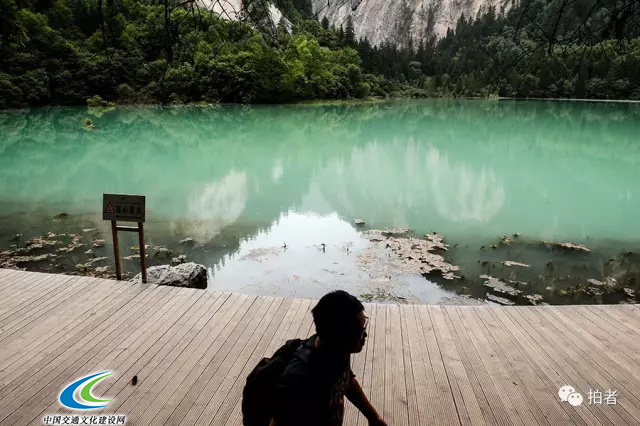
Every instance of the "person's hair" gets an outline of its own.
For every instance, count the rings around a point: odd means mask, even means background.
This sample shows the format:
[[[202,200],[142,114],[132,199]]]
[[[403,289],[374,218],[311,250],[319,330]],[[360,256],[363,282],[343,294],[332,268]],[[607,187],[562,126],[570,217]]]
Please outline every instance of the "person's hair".
[[[351,325],[354,319],[360,312],[364,311],[364,307],[358,299],[345,291],[341,290],[335,290],[323,296],[312,310],[313,319],[315,324],[317,336],[327,341],[336,340],[340,340]]]

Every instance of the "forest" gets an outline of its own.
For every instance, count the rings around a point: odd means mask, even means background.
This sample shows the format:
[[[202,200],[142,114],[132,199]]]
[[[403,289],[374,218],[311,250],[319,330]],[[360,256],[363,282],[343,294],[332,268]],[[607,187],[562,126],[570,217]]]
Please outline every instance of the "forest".
[[[636,0],[526,0],[498,6],[482,6],[475,17],[462,17],[439,39],[433,32],[433,20],[427,20],[427,37],[417,40],[409,34],[405,43],[374,46],[365,39],[357,39],[351,17],[338,29],[313,14],[309,0],[278,0],[274,2],[283,15],[277,26],[269,16],[269,4],[262,0],[243,0],[243,8],[232,21],[198,0],[0,0],[0,109],[53,105],[179,103],[280,103],[310,100],[386,97],[483,97],[640,99],[640,6]],[[406,6],[407,17],[413,12]]]

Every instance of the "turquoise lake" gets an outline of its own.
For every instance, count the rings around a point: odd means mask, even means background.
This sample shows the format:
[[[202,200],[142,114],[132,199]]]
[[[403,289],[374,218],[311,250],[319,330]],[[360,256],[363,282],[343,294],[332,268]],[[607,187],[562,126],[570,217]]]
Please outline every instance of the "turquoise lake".
[[[568,303],[573,300],[548,293],[549,279],[543,277],[550,254],[525,245],[502,252],[480,247],[494,244],[500,236],[521,233],[524,241],[569,241],[590,247],[590,258],[564,258],[568,286],[587,278],[603,279],[606,273],[605,259],[640,246],[640,104],[539,101],[424,100],[348,105],[135,107],[102,108],[64,107],[0,112],[0,248],[9,248],[15,234],[22,233],[22,240],[48,232],[75,232],[96,227],[108,244],[100,249],[112,265],[109,224],[101,220],[102,193],[144,194],[147,198],[147,240],[150,245],[163,245],[211,268],[210,288],[251,293],[316,297],[338,286],[358,294],[384,291],[411,300],[431,302],[460,293],[480,299],[486,292],[477,281],[481,259],[526,261],[530,266],[527,278],[533,293],[543,294],[552,303]],[[452,246],[445,258],[460,266],[469,283],[447,283],[416,276],[394,276],[388,283],[358,266],[356,257],[368,244],[353,219],[366,220],[365,228],[409,227],[418,235],[436,231]],[[85,260],[82,249],[58,266],[64,271]],[[126,247],[135,244],[133,236],[123,235],[122,255],[131,254]],[[195,247],[184,248],[177,242],[188,237],[195,239]],[[139,265],[134,261],[125,261],[126,270],[135,273]],[[91,118],[96,128],[90,131],[82,122]],[[53,218],[64,211],[68,219]],[[554,280],[553,289],[566,285]],[[151,256],[150,264],[163,263]],[[587,298],[578,302],[598,302]]]

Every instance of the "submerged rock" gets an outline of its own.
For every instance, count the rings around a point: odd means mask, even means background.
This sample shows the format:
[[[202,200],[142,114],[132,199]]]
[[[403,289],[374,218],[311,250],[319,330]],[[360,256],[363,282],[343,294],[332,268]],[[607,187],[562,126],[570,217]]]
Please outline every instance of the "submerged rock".
[[[503,261],[502,264],[508,267],[514,266],[530,268],[530,265],[518,262],[512,261]]]
[[[396,295],[384,289],[380,288],[377,288],[370,293],[364,293],[360,295],[361,299],[367,302],[391,302],[396,303],[403,304],[416,301],[414,299]]]
[[[457,295],[459,296],[447,297],[443,297],[435,304],[439,305],[460,306],[477,306],[486,305],[486,302],[481,300],[475,299],[467,295]]]
[[[444,279],[451,279],[455,278],[454,272],[458,271],[459,267],[449,263],[440,255],[432,252],[438,250],[447,250],[448,246],[443,241],[443,237],[437,234],[429,234],[428,239],[423,239],[407,237],[399,237],[393,236],[409,233],[410,229],[396,229],[392,230],[374,230],[363,233],[370,241],[379,243],[377,248],[389,249],[397,255],[397,261],[381,258],[381,253],[376,253],[369,249],[358,255],[358,261],[362,264],[386,263],[396,267],[403,273],[411,273],[426,276],[437,274],[441,275]]]
[[[101,247],[105,245],[105,240],[103,239],[98,239],[93,241],[92,246],[96,248]]]
[[[147,280],[149,284],[163,285],[204,289],[207,287],[207,271],[205,266],[191,262],[175,266],[163,265],[151,267],[147,269]],[[141,283],[141,273],[134,277],[132,281],[137,283]]]
[[[10,259],[17,264],[36,262],[40,262],[55,259],[58,257],[54,254],[50,253],[40,255],[36,256],[15,256]]]
[[[185,245],[191,245],[195,244],[195,239],[191,237],[187,237],[179,242],[180,244]]]
[[[486,299],[496,302],[502,305],[511,306],[509,305],[514,305],[516,304],[512,301],[508,299],[494,295],[490,293],[486,293]]]
[[[514,241],[513,238],[506,236],[501,236],[500,239],[500,244],[509,245]]]
[[[525,298],[527,298],[530,302],[530,303],[534,305],[538,305],[543,299],[543,296],[539,294],[534,294],[532,295],[526,295]]]
[[[154,257],[157,258],[162,258],[167,259],[171,256],[172,252],[171,250],[165,247],[159,246],[158,247],[154,247],[155,251],[155,253]]]
[[[554,249],[560,249],[569,251],[590,252],[590,250],[584,245],[580,244],[576,244],[569,242],[562,242],[560,243],[556,242],[542,241],[541,244],[549,248]]]
[[[125,260],[135,260],[140,259],[140,254],[133,254],[131,255],[129,255],[122,258]],[[148,258],[149,255],[147,254],[145,254],[145,258]]]
[[[185,263],[187,262],[187,258],[185,255],[181,255],[179,256],[174,258],[173,257],[171,261],[172,265],[176,265],[180,264]]]
[[[522,293],[522,291],[514,288],[506,284],[506,283],[495,277],[490,276],[486,275],[480,275],[481,279],[485,280],[483,284],[484,285],[491,288],[496,292],[506,294],[513,296],[517,296]]]
[[[594,279],[591,278],[586,280],[590,284],[597,286],[603,286],[605,283],[601,281]]]
[[[65,212],[63,212],[54,216],[54,218],[58,219],[62,219],[70,217],[69,216],[69,214]]]

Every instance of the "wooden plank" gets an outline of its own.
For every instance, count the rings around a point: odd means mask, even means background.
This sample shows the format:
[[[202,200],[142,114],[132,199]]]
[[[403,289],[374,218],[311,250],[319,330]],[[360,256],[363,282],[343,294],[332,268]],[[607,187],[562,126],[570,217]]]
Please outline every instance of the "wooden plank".
[[[18,281],[18,277],[22,276],[21,271],[10,269],[6,269],[0,268],[0,300],[3,300],[5,296],[11,292],[19,288],[19,286],[15,283]]]
[[[640,419],[640,400],[635,396],[640,394],[640,389],[627,375],[631,373],[618,371],[619,364],[605,358],[595,349],[589,345],[585,339],[591,342],[596,342],[588,333],[584,333],[575,325],[576,319],[567,320],[556,310],[541,308],[535,310],[531,309],[525,311],[532,319],[535,311],[543,319],[547,336],[555,336],[560,341],[566,342],[562,347],[567,355],[574,361],[581,360],[576,363],[576,368],[589,383],[589,389],[599,389],[599,386],[608,386],[604,389],[617,389],[621,397],[618,404],[612,408],[630,425],[636,424],[636,419]],[[598,386],[592,385],[595,380]],[[562,320],[562,327],[558,322]]]
[[[450,331],[461,361],[469,380],[469,384],[478,402],[482,416],[488,423],[500,425],[514,424],[521,425],[522,421],[514,413],[515,409],[508,398],[499,396],[496,386],[489,372],[474,347],[473,343],[464,329],[458,318],[451,312],[452,308],[443,305],[441,311],[445,322]],[[454,320],[450,319],[450,315],[454,315]]]
[[[0,387],[5,386],[21,376],[23,381],[29,377],[23,375],[28,372],[32,375],[36,373],[47,364],[48,360],[53,360],[59,356],[72,345],[67,342],[74,342],[78,339],[82,339],[86,335],[116,319],[118,314],[126,313],[126,306],[134,300],[138,303],[144,303],[144,297],[136,299],[143,292],[150,294],[151,290],[138,285],[130,285],[126,287],[126,293],[118,300],[113,302],[103,310],[101,306],[94,306],[89,314],[92,319],[85,321],[79,326],[69,331],[62,337],[46,345],[42,345],[38,350],[26,353],[17,361],[14,361],[9,368],[5,371],[0,372]],[[15,341],[11,344],[17,344]]]
[[[165,303],[165,297],[169,300],[171,295],[176,292],[168,288],[162,288],[154,292],[148,293],[138,300],[132,299],[129,303],[139,303],[138,309],[124,310],[122,315],[114,316],[110,318],[91,332],[86,334],[73,345],[63,349],[57,357],[46,357],[28,370],[23,374],[10,382],[3,381],[0,387],[0,407],[7,405],[11,401],[18,401],[25,400],[37,393],[40,389],[58,376],[60,368],[67,368],[80,360],[86,354],[96,352],[114,339],[122,332],[126,332],[129,327],[121,327],[128,321],[135,325],[135,321],[140,319],[144,321],[159,311]],[[45,367],[45,374],[35,374]],[[147,301],[151,302],[149,306],[145,307]],[[0,421],[2,415],[5,411],[0,411]]]
[[[564,309],[552,313],[552,314],[561,315],[565,323],[568,318],[576,319],[579,321],[572,321],[572,325],[579,326],[581,334],[587,334],[592,345],[598,348],[600,352],[606,354],[612,361],[617,363],[628,371],[638,379],[640,379],[640,353],[638,353],[638,339],[634,340],[619,331],[615,324],[611,324],[606,320],[599,316],[596,312],[586,309],[570,309],[574,307],[569,306]]]
[[[486,425],[487,422],[483,416],[478,400],[472,389],[470,379],[467,374],[449,328],[447,324],[440,306],[429,306],[427,311],[421,311],[425,315],[429,315],[431,319],[442,355],[444,363],[454,391],[454,398],[459,417],[462,424],[473,424]]]
[[[150,424],[164,424],[185,397],[194,392],[195,383],[202,378],[210,362],[214,360],[215,356],[224,345],[227,340],[231,337],[232,333],[246,316],[252,306],[257,307],[255,303],[256,297],[251,297],[244,295],[232,295],[224,306],[226,310],[222,312],[222,315],[208,335],[178,371],[165,390],[148,408],[138,421],[139,425]]]
[[[40,350],[66,335],[80,324],[90,319],[95,313],[95,306],[104,304],[108,305],[125,293],[127,287],[122,283],[112,284],[112,281],[102,283],[98,281],[94,291],[87,293],[83,297],[76,300],[71,305],[48,316],[38,323],[37,327],[20,334],[10,345],[0,349],[0,371],[5,370],[15,361],[24,360],[25,356],[34,355]]]
[[[68,275],[40,273],[21,271],[16,271],[17,273],[12,276],[11,284],[4,289],[1,300],[8,303],[13,303],[19,299],[23,300],[31,298],[35,295],[41,295],[50,291],[52,286],[58,285],[61,278],[73,279],[74,277]]]
[[[64,278],[65,284],[49,299],[41,299],[37,302],[28,304],[13,312],[5,319],[0,321],[0,344],[4,345],[8,344],[10,338],[18,331],[22,333],[35,326],[34,322],[38,320],[46,314],[71,300],[71,301],[80,296],[85,292],[89,291],[86,278],[71,280]]]
[[[11,316],[26,305],[34,304],[40,301],[51,297],[57,294],[57,289],[69,282],[74,278],[70,276],[38,274],[38,278],[29,283],[28,287],[21,289],[17,292],[5,298],[2,298],[2,304],[0,311],[0,322]],[[31,275],[17,278],[25,281],[30,279]]]
[[[409,419],[410,425],[429,424],[436,424],[436,412],[442,409],[442,401],[446,396],[437,399],[433,375],[423,338],[417,323],[413,306],[409,305],[400,305],[403,330],[403,345],[407,388]],[[431,406],[427,407],[427,400]]]
[[[640,320],[636,321],[624,315],[624,312],[620,309],[594,305],[587,305],[584,309],[594,313],[614,326],[606,329],[615,329],[622,333],[634,342],[640,339]]]
[[[127,343],[128,347],[118,351],[109,350],[108,344],[115,340],[102,341],[88,352],[83,354],[79,357],[69,357],[65,362],[54,369],[47,379],[41,381],[13,401],[10,405],[14,407],[19,404],[20,410],[7,417],[8,422],[20,421],[24,420],[30,421],[44,409],[51,401],[55,401],[57,395],[62,387],[70,381],[91,372],[104,365],[108,365],[109,361],[101,360],[101,354],[107,353],[116,360],[127,358],[132,349],[137,349],[141,344],[145,344],[150,340],[142,338],[138,340],[138,336],[150,335],[153,339],[156,330],[163,326],[167,321],[172,323],[182,304],[191,302],[199,296],[196,292],[192,297],[182,298],[179,294],[188,294],[188,288],[176,291],[176,297],[168,303],[164,304],[149,320],[134,325],[136,331],[128,335]],[[113,336],[116,341],[114,347],[118,342],[118,337],[122,335],[120,330]],[[140,351],[134,351],[133,355],[139,355]],[[148,331],[154,334],[146,333]]]
[[[578,417],[572,418],[557,401],[557,389],[546,387],[544,382],[538,375],[535,369],[528,361],[514,340],[514,336],[494,316],[495,308],[483,307],[472,307],[461,310],[469,323],[478,325],[479,329],[485,336],[488,344],[492,346],[494,350],[499,353],[503,360],[503,366],[509,370],[514,380],[513,382],[519,389],[524,400],[534,405],[533,410],[535,416],[537,412],[537,424],[549,424],[549,417],[553,418],[553,425],[561,425],[586,424]],[[539,418],[541,413],[544,419]]]
[[[409,342],[410,336],[409,328],[407,324],[407,317],[402,305],[397,306],[399,310],[402,341],[402,357],[404,362],[403,367],[405,378],[407,402],[408,423],[410,426],[419,425],[420,421],[416,386],[413,372],[414,366]]]
[[[453,323],[458,322],[466,332],[481,361],[485,366],[496,389],[497,397],[503,399],[512,425],[520,422],[524,425],[534,424],[551,426],[530,395],[523,389],[522,380],[512,369],[508,359],[499,347],[506,342],[501,342],[494,344],[495,337],[485,335],[481,325],[481,321],[473,315],[473,307],[450,306],[445,309],[450,316]]]
[[[371,402],[373,374],[373,362],[375,346],[375,337],[376,333],[378,316],[376,306],[378,305],[368,303],[366,306],[368,310],[368,315],[370,319],[368,334],[366,354],[364,362],[364,371],[359,380],[364,392]],[[362,426],[368,423],[363,415],[358,415],[357,422],[358,426]],[[380,411],[381,407],[376,405],[376,410]]]
[[[226,372],[249,340],[274,301],[272,297],[259,297],[257,301],[257,313],[248,317],[234,338],[227,341],[221,350],[216,355],[216,362],[209,365],[200,385],[197,385],[197,395],[192,394],[187,398],[183,399],[182,403],[184,408],[181,410],[176,410],[165,424],[195,425],[206,407],[208,400],[215,391],[226,376]],[[175,414],[185,412],[185,414],[178,417]]]
[[[363,381],[366,359],[366,355],[371,345],[370,337],[372,324],[372,319],[371,308],[369,305],[365,305],[365,314],[369,319],[367,334],[367,339],[362,351],[354,356],[353,355],[351,368],[364,391],[364,385]],[[354,405],[347,400],[345,404],[344,423],[346,425],[357,425],[359,418],[363,416],[355,407]]]
[[[14,269],[0,268],[0,284],[1,286],[5,279],[18,271]]]
[[[177,400],[173,410],[169,412],[164,424],[180,424],[186,413],[191,410],[194,404],[209,381],[215,374],[243,332],[254,323],[257,311],[264,308],[265,299],[260,297],[251,297],[249,306],[242,317],[225,328],[225,334],[228,333],[228,338],[221,340],[214,350],[206,354],[197,369],[202,372],[198,375],[186,394]],[[156,416],[154,423],[158,420]]]
[[[386,312],[385,343],[385,361],[384,365],[385,371],[385,401],[383,411],[386,422],[395,425],[403,425],[407,426],[409,424],[408,413],[408,403],[404,367],[402,329],[399,308],[397,305],[388,304],[390,305],[382,305]]]
[[[241,369],[238,373],[231,376],[227,387],[220,386],[217,392],[210,400],[208,406],[212,408],[207,416],[203,418],[205,424],[209,418],[213,418],[208,424],[227,426],[236,405],[241,402],[242,391],[246,382],[246,378],[257,364],[264,356],[265,351],[272,343],[275,339],[280,329],[284,329],[283,320],[291,303],[291,299],[284,299],[278,310],[260,339],[252,348],[248,346],[249,357],[244,364],[240,360],[243,358],[239,356],[237,364],[240,364]]]
[[[557,381],[557,388],[566,385],[572,386],[584,396],[590,386],[589,382],[592,377],[587,373],[581,373],[578,371],[584,371],[584,367],[579,365],[582,360],[573,357],[573,354],[566,354],[562,347],[565,346],[565,342],[552,335],[547,335],[544,322],[542,318],[535,315],[531,317],[526,313],[532,311],[529,309],[522,312],[514,307],[505,310],[513,319],[515,323],[526,324],[525,330],[542,351],[540,356],[550,360],[554,370],[561,379]],[[602,424],[626,424],[622,418],[616,413],[609,410],[609,413],[605,414],[600,406],[582,404],[577,411],[582,412],[586,411],[585,408]]]
[[[233,386],[236,381],[237,377],[243,370],[247,364],[251,362],[253,352],[262,339],[265,332],[276,330],[270,327],[272,320],[279,314],[284,315],[285,311],[281,310],[282,299],[278,298],[269,302],[267,313],[261,316],[260,320],[253,329],[247,339],[239,340],[231,355],[225,361],[221,366],[216,377],[217,380],[211,380],[207,386],[210,391],[206,395],[202,395],[202,400],[205,406],[201,412],[199,417],[194,424],[210,424],[216,420],[216,416],[221,407],[226,395],[234,392]],[[230,410],[233,406],[232,405],[224,411]],[[261,347],[263,351],[267,343]],[[257,360],[257,355],[252,358]]]
[[[279,341],[279,343],[273,343],[274,347],[270,348],[263,356],[271,356],[275,350],[283,344],[287,340],[298,337],[301,338],[306,336],[309,337],[315,333],[310,310],[311,306],[311,302],[309,299],[305,299],[302,305],[298,310],[296,315],[300,315],[300,320],[294,320],[291,326],[286,330],[284,338]],[[241,399],[242,398],[238,397],[235,406],[232,411],[231,414],[224,424],[226,426],[242,426]]]
[[[152,336],[132,354],[118,364],[117,358],[109,362],[101,360],[97,362],[95,368],[117,371],[116,381],[104,381],[95,386],[93,392],[100,395],[107,395],[113,400],[106,409],[95,409],[85,412],[73,413],[83,415],[101,415],[104,411],[113,412],[125,412],[128,416],[132,407],[132,401],[138,401],[143,397],[149,397],[148,393],[158,379],[163,378],[166,370],[208,320],[216,311],[223,301],[217,302],[221,293],[199,291],[183,297],[186,303],[178,307],[175,312],[179,318],[173,324],[167,323],[160,327],[156,336],[157,340]],[[130,384],[133,376],[137,376],[139,384],[135,387]],[[43,412],[49,413],[55,408],[51,406]],[[196,300],[194,304],[189,305],[194,299],[194,295]],[[144,335],[150,334],[148,329]],[[132,347],[127,343],[128,349]]]
[[[615,310],[611,310],[611,315],[604,314],[601,309],[591,309],[591,307],[585,307],[584,309],[576,310],[577,314],[590,319],[593,323],[597,325],[601,331],[611,337],[607,340],[614,342],[610,345],[615,349],[622,351],[636,362],[640,361],[640,355],[637,348],[640,337],[640,333],[635,332],[632,325],[627,325],[623,319],[617,316]]]
[[[617,357],[617,362],[611,362],[617,355],[603,356],[602,353],[609,354],[609,350],[605,345],[599,344],[597,339],[578,323],[578,317],[569,318],[562,315],[559,310],[543,309],[537,309],[534,311],[545,319],[550,333],[554,333],[568,343],[565,348],[585,360],[586,364],[593,366],[591,371],[592,377],[602,377],[618,386],[623,386],[631,396],[629,400],[634,404],[636,411],[640,406],[640,398],[636,396],[640,394],[640,385],[632,377],[636,369],[634,365],[626,362],[627,368],[623,368],[620,364],[625,362],[621,357]],[[637,418],[640,418],[640,411],[637,411]],[[590,329],[594,328],[585,326]]]
[[[513,337],[512,342],[515,346],[519,348],[520,352],[532,367],[551,395],[555,395],[554,400],[569,416],[575,424],[585,424],[591,426],[603,424],[588,410],[580,410],[568,404],[560,402],[556,398],[560,387],[570,382],[568,375],[559,369],[546,354],[541,348],[537,341],[529,335],[529,327],[510,315],[512,308],[498,308],[489,311],[496,319],[500,323],[508,330]]]
[[[430,409],[430,416],[436,424],[447,425],[458,425],[462,423],[460,412],[464,412],[466,417],[466,410],[462,402],[458,386],[453,377],[448,376],[453,373],[448,372],[443,352],[435,332],[429,311],[430,307],[420,306],[413,306],[419,342],[418,352],[428,357],[429,362],[427,366],[429,374],[427,376],[427,385],[428,395],[438,401],[432,413]],[[457,404],[462,404],[459,409]]]
[[[53,274],[36,274],[23,271],[13,271],[6,279],[0,287],[0,299],[4,302],[11,301],[16,298],[14,297],[30,293],[32,294],[38,291],[37,283],[54,278]]]
[[[369,400],[381,415],[385,416],[384,408],[385,404],[385,366],[386,344],[386,309],[384,305],[380,304],[375,304],[376,316],[376,320],[375,329],[371,331],[374,333],[374,337],[372,359],[372,373]]]

